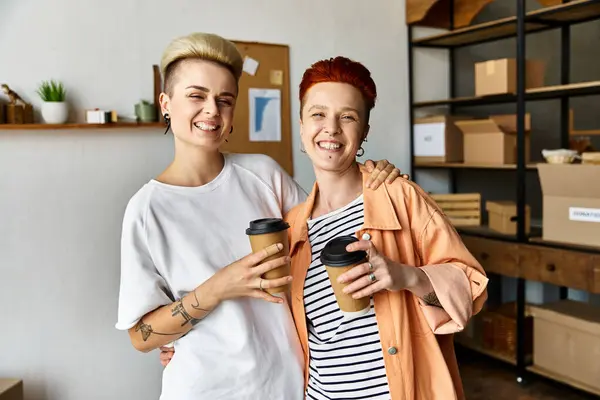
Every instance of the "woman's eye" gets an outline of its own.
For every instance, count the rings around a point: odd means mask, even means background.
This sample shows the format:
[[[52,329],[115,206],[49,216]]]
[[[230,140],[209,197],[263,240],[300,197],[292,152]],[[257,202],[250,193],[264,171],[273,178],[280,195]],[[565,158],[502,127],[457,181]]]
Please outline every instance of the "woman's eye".
[[[217,101],[219,102],[218,103],[228,106],[231,106],[232,104],[233,103],[229,100],[225,99],[221,99]]]

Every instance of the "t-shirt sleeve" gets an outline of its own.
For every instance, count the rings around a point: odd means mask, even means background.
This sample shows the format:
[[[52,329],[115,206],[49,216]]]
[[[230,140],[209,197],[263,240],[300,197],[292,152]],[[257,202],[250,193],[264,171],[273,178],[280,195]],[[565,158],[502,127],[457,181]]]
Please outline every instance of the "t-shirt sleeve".
[[[273,183],[274,189],[281,202],[282,212],[283,215],[287,214],[292,208],[306,200],[307,194],[302,188],[274,159],[265,156],[268,163],[269,167],[273,174]]]
[[[149,250],[144,217],[147,207],[138,192],[138,196],[133,198],[128,205],[123,218],[121,245],[121,271],[118,310],[118,319],[115,327],[120,330],[127,330],[136,325],[139,320],[146,314],[162,306],[173,302],[173,297],[164,279],[159,273],[154,264]]]
[[[282,169],[282,211],[284,215],[297,205],[304,202],[307,198],[307,194],[295,180],[284,171]]]

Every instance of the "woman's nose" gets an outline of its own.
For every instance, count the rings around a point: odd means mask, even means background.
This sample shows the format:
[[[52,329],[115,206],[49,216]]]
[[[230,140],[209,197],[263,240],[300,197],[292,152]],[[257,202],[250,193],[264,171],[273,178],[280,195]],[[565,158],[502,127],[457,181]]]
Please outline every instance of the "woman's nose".
[[[217,115],[219,114],[219,110],[218,105],[215,99],[209,98],[204,102],[203,112],[206,114],[213,115]]]
[[[325,125],[325,132],[329,134],[330,135],[334,135],[338,133],[339,133],[339,125],[337,119],[331,119],[330,121],[329,119]]]

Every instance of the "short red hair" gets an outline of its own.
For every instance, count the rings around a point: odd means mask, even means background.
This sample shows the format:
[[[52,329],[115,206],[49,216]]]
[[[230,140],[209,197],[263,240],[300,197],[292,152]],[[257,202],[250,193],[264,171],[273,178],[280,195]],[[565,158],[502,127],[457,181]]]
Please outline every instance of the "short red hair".
[[[311,65],[304,73],[299,88],[299,97],[301,104],[301,113],[304,102],[304,98],[308,90],[315,84],[327,82],[334,82],[350,84],[361,92],[362,96],[367,108],[367,115],[374,106],[377,95],[375,83],[371,77],[370,71],[362,64],[341,56],[337,57],[319,61]]]

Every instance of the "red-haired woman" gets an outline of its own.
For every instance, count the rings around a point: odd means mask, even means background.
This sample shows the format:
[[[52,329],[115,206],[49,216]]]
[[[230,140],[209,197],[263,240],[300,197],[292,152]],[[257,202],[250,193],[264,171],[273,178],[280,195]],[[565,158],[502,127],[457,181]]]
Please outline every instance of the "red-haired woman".
[[[369,132],[369,117],[376,100],[376,87],[367,68],[342,56],[314,63],[304,74],[300,87],[302,147],[314,166],[316,182],[307,201],[291,210],[286,218],[290,225],[290,240],[292,263],[291,305],[307,366],[305,374],[306,396],[310,399],[356,399],[449,400],[462,398],[463,394],[451,334],[464,328],[471,316],[480,310],[487,296],[485,272],[463,244],[457,233],[430,197],[415,184],[405,179],[398,179],[375,190],[363,190],[368,173],[355,161]],[[368,259],[339,277],[338,281],[347,284],[346,291],[355,298],[370,298],[371,306],[365,314],[358,316],[341,313],[320,255],[325,245],[335,238],[347,235],[358,239],[346,247],[349,252],[366,251]]]

